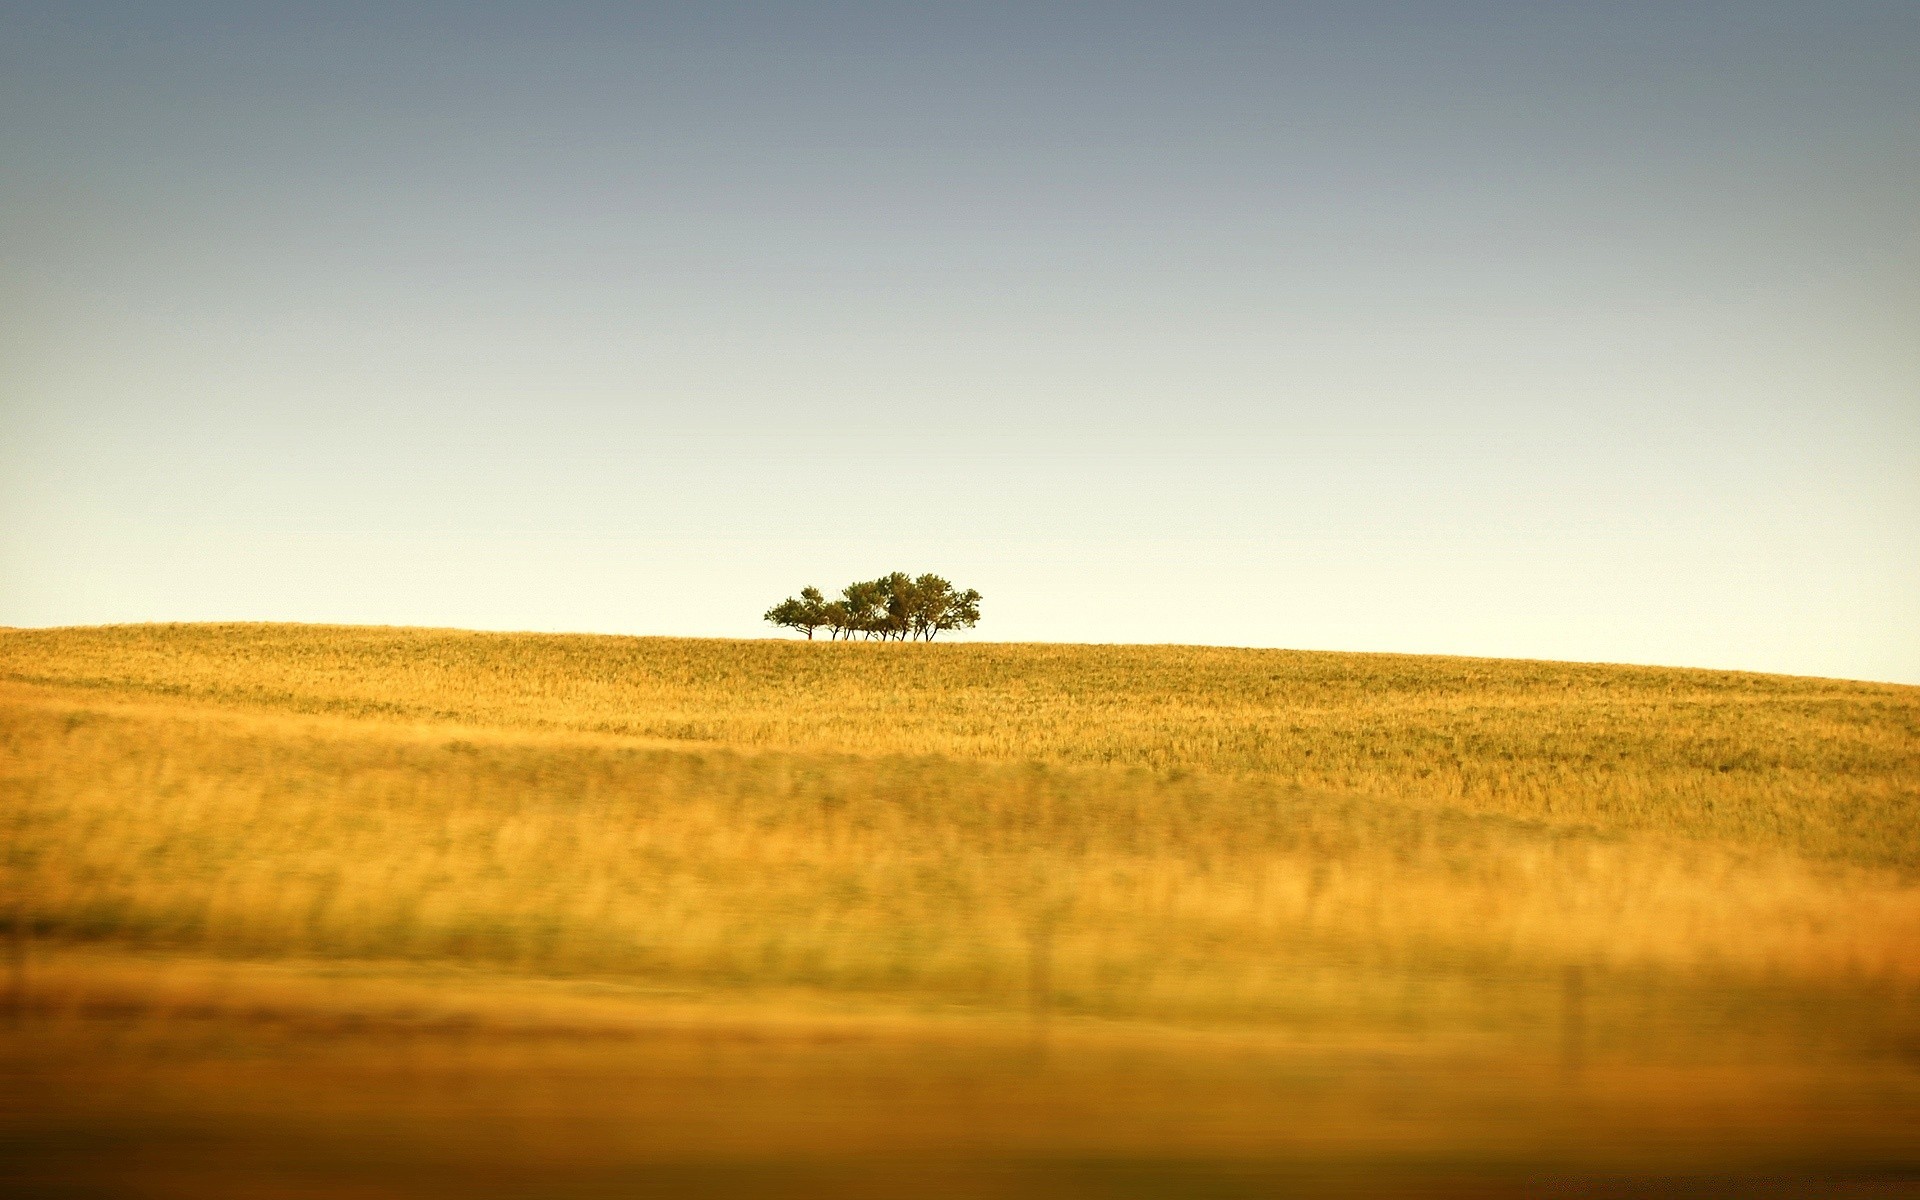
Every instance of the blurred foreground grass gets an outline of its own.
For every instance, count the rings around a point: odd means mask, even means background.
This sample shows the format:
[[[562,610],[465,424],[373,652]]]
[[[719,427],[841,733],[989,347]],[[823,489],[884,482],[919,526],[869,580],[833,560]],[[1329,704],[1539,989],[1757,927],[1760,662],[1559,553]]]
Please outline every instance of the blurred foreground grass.
[[[1920,689],[1713,672],[1165,647],[799,644],[263,626],[0,631],[0,770],[15,955],[1,1065],[0,1154],[17,1190],[148,1195],[781,1193],[1226,1194],[1528,1191],[1545,1178],[1627,1190],[1709,1180],[1899,1178],[1920,1161]]]

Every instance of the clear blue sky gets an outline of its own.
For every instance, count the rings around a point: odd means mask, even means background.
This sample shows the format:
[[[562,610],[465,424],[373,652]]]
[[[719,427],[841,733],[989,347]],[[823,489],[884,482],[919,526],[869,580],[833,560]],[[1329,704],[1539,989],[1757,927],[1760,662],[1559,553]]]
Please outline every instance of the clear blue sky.
[[[1898,4],[1281,4],[597,6],[166,4],[0,6],[0,624],[237,618],[759,636],[761,610],[790,592],[894,569],[938,570],[987,594],[982,638],[1200,642],[1696,664],[1920,682],[1920,5]]]

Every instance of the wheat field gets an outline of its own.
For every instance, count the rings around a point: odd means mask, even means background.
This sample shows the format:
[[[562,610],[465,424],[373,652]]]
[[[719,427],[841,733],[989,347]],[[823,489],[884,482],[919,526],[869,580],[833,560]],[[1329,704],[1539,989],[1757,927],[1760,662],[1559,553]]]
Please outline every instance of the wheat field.
[[[1920,687],[1656,668],[1182,647],[683,640],[266,625],[160,625],[0,632],[0,765],[11,951],[0,1102],[0,1180],[20,1195],[1536,1194],[1543,1181],[1602,1194],[1913,1181],[1920,1150]]]

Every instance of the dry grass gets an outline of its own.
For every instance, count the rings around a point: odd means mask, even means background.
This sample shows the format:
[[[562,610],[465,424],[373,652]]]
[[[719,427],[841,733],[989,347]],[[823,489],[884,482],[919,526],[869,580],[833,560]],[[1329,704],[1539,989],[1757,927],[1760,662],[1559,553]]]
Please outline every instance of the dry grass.
[[[586,1181],[667,1164],[868,1160],[883,1150],[968,1164],[948,1181],[974,1191],[982,1163],[1127,1161],[1126,1180],[1211,1163],[1276,1169],[1325,1162],[1523,1170],[1906,1169],[1920,1156],[1920,689],[1709,672],[1167,647],[813,645],[266,626],[0,631],[0,788],[7,798],[7,890],[34,943],[10,1065],[67,1097],[40,1119],[0,1113],[0,1129],[141,1134],[185,1094],[207,1139],[238,1109],[274,1109],[287,1145],[336,1120],[420,1132],[390,1152],[409,1163],[486,1159],[448,1134],[473,1086],[505,1105],[493,1143],[572,1164]],[[171,1195],[228,1189],[184,1166]],[[544,1117],[502,1097],[522,1085],[548,1097]],[[79,1170],[28,1154],[21,1179]]]
[[[1490,660],[1181,647],[760,642],[528,635],[327,627],[215,625],[21,631],[0,637],[0,678],[124,695],[203,701],[260,712],[331,714],[396,723],[449,722],[503,729],[594,732],[752,748],[1197,771],[1528,819],[1771,845],[1807,854],[1915,867],[1920,864],[1920,688],[1736,673]]]

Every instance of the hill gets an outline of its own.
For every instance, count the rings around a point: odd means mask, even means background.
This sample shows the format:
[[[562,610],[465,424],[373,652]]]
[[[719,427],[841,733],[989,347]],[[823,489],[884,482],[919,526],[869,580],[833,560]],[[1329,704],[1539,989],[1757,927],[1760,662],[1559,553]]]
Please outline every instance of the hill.
[[[448,1171],[495,1183],[539,1161],[587,1191],[636,1172],[679,1189],[814,1186],[977,1190],[986,1171],[1011,1190],[1265,1190],[1306,1173],[1373,1191],[1569,1171],[1625,1180],[1750,1171],[1859,1172],[1920,1166],[1920,688],[1747,674],[1529,662],[1149,646],[744,642],[258,625],[0,631],[0,785],[10,798],[6,886],[25,936],[5,1065],[41,1099],[7,1109],[7,1145],[135,1145],[134,1157],[16,1153],[18,1181],[102,1178],[138,1159],[156,1194],[214,1194],[370,1171],[407,1190]],[[190,1151],[211,1141],[281,1148],[213,1171]]]

